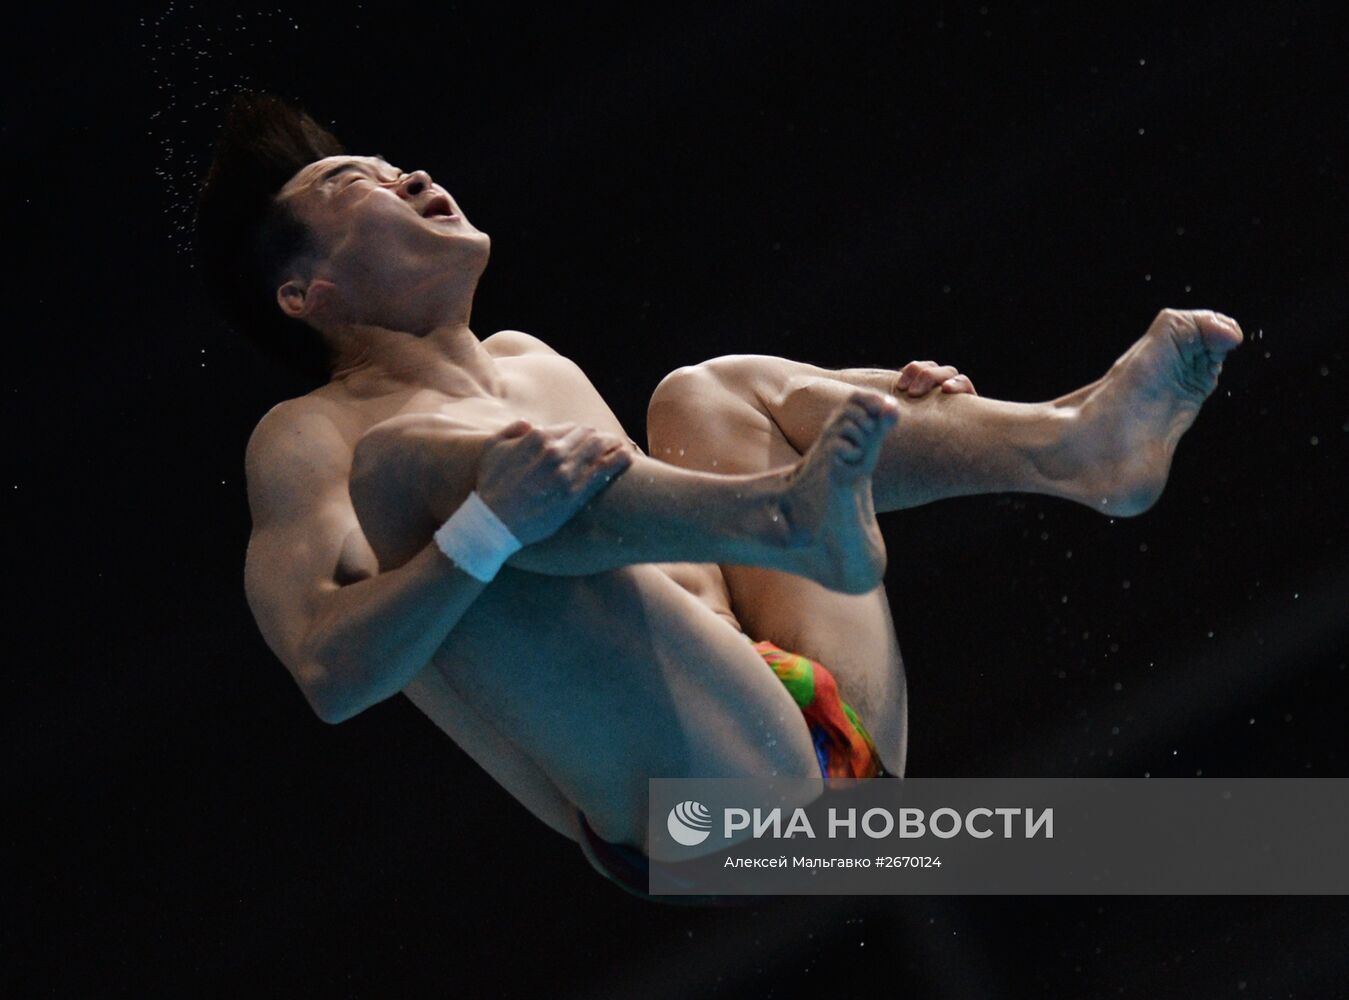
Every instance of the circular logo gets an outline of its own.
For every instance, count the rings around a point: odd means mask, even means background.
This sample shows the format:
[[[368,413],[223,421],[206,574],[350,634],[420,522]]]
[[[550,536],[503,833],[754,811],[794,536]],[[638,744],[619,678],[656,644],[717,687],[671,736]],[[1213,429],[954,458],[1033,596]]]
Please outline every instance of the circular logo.
[[[695,846],[706,840],[712,827],[711,813],[704,804],[691,800],[680,803],[670,810],[667,820],[667,828],[672,838],[678,843],[684,846]]]

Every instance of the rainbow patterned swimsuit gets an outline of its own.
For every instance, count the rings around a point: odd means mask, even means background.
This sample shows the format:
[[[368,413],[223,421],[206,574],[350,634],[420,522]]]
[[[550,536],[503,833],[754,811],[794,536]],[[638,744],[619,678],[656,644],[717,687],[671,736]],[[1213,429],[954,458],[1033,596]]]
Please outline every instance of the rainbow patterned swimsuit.
[[[785,651],[770,642],[762,641],[753,644],[755,650],[773,670],[802,712],[811,734],[823,778],[867,778],[888,776],[881,762],[872,738],[851,706],[842,700],[834,677],[823,665],[804,656]]]

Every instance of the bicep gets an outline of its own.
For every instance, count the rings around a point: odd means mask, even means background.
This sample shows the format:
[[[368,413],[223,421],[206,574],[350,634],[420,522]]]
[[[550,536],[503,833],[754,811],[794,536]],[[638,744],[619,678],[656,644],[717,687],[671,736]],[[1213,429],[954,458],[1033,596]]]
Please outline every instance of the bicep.
[[[378,574],[378,565],[362,534],[348,500],[331,495],[289,517],[273,518],[255,524],[249,543],[245,566],[245,587],[249,605],[269,646],[292,671],[303,672],[310,658],[307,640],[318,617],[323,599],[345,585]]]
[[[274,417],[269,413],[250,441],[246,462],[253,527],[245,563],[245,587],[250,607],[268,644],[288,668],[301,672],[307,660],[306,641],[324,597],[347,583],[377,574],[378,568],[361,532],[347,489],[351,451],[331,424],[312,415]]]

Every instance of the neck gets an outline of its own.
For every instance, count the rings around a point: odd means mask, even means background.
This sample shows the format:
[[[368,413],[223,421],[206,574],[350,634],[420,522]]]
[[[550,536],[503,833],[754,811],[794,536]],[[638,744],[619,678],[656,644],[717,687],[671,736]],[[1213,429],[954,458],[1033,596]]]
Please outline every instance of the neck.
[[[361,395],[380,394],[410,387],[434,389],[454,396],[497,395],[500,389],[499,376],[492,356],[485,350],[465,320],[436,325],[423,334],[411,333],[374,325],[353,323],[343,327],[327,339],[335,345],[332,380]]]

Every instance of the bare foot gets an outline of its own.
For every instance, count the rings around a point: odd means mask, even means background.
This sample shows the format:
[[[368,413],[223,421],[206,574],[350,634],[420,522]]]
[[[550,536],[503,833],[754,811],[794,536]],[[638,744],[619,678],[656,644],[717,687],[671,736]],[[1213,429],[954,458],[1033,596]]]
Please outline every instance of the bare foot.
[[[857,389],[829,419],[816,442],[788,476],[785,494],[780,502],[781,515],[788,534],[787,561],[780,568],[809,577],[833,590],[856,594],[869,592],[882,582],[886,561],[884,543],[874,515],[871,478],[885,436],[899,418],[898,404],[893,398],[871,390]]]
[[[1079,408],[1072,448],[1078,468],[1075,499],[1113,516],[1132,516],[1148,510],[1163,492],[1177,442],[1194,421],[1203,403],[1216,387],[1224,357],[1243,341],[1243,333],[1234,319],[1208,310],[1186,311],[1166,309],[1159,313],[1145,334],[1115,362],[1103,378],[1061,401]]]

